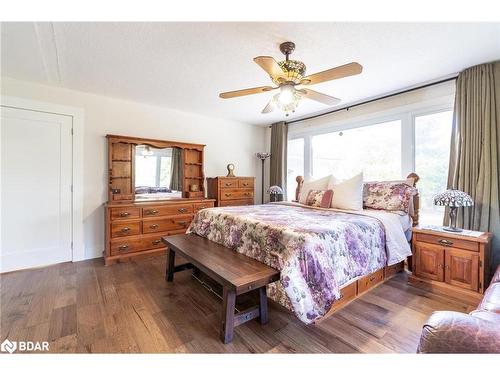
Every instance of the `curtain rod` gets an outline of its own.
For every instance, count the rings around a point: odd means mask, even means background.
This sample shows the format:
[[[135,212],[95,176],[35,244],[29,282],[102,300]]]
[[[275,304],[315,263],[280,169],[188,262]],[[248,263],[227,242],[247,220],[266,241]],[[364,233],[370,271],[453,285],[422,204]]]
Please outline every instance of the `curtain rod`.
[[[362,102],[336,109],[323,113],[307,117],[286,122],[287,125],[294,123],[312,119],[345,110],[359,106],[373,102],[391,97],[402,94],[428,87],[457,79],[458,75],[457,75],[419,86],[407,89],[378,97]]]

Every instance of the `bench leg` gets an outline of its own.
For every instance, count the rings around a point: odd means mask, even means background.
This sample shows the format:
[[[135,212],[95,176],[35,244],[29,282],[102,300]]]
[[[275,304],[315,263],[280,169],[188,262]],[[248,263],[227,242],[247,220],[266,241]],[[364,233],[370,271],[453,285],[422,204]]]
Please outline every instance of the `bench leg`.
[[[172,282],[174,277],[175,251],[169,248],[168,253],[168,260],[166,270],[166,279],[168,282]]]
[[[268,303],[267,299],[266,286],[262,286],[264,287],[259,288],[259,319],[261,324],[267,324],[268,322]]]
[[[233,337],[234,325],[234,316],[236,297],[236,292],[233,290],[228,290],[228,288],[224,287],[223,290],[222,318],[222,323],[220,335],[222,341],[226,344],[232,341]]]

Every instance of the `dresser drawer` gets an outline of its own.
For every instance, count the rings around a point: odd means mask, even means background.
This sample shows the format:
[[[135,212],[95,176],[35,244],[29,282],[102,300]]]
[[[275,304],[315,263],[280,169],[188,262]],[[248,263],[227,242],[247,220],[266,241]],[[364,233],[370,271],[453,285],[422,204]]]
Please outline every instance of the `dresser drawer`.
[[[180,204],[178,205],[152,206],[143,209],[143,217],[150,217],[167,216],[183,214],[193,214],[193,204]]]
[[[220,198],[222,200],[244,199],[248,199],[253,198],[254,194],[253,190],[243,189],[225,189],[221,191]]]
[[[141,232],[141,222],[131,222],[123,223],[121,222],[111,223],[111,238],[120,237],[140,234]]]
[[[237,206],[252,205],[254,204],[254,200],[252,199],[241,199],[239,200],[230,200],[220,201],[219,204],[220,207],[233,206]]]
[[[416,242],[424,242],[442,246],[462,249],[479,252],[479,246],[477,242],[462,240],[464,239],[459,239],[449,238],[442,236],[438,234],[433,234],[417,233],[416,238]]]
[[[141,210],[140,208],[132,207],[126,207],[122,208],[111,208],[110,211],[110,216],[112,221],[117,220],[133,219],[140,218],[141,216]]]
[[[352,283],[340,289],[341,297],[333,303],[332,308],[334,309],[333,311],[337,310],[348,302],[352,300],[356,297],[357,293],[357,282],[352,282]]]
[[[384,279],[384,269],[375,272],[362,278],[357,281],[358,285],[358,293],[361,293],[369,289],[373,286],[383,281]]]
[[[214,202],[210,201],[210,202],[199,203],[195,203],[194,206],[194,211],[195,213],[199,211],[200,210],[207,208],[211,208],[214,207]]]
[[[128,239],[112,240],[110,248],[111,255],[117,255],[135,252],[165,247],[161,240],[161,237],[166,235],[164,233],[153,236],[146,236],[139,238],[132,239]]]
[[[252,178],[239,178],[238,181],[238,187],[241,188],[246,188],[253,189],[254,187],[254,179]]]
[[[188,216],[181,216],[173,218],[163,219],[148,219],[143,221],[143,233],[149,233],[162,232],[176,230],[187,229],[192,220],[192,216],[190,215]]]
[[[234,188],[238,188],[239,186],[239,180],[236,178],[220,178],[219,181],[219,186],[221,189],[225,189],[230,188],[228,189]]]

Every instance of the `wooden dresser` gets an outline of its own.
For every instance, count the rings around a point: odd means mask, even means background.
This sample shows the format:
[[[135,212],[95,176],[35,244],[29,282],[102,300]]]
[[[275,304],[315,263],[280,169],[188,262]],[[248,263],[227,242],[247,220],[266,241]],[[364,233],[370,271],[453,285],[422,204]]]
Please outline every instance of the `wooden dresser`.
[[[166,248],[161,240],[162,236],[185,233],[195,213],[201,209],[214,206],[215,199],[205,199],[204,176],[204,145],[164,140],[141,138],[117,135],[107,135],[108,153],[109,184],[108,188],[109,200],[105,207],[105,243],[104,258],[107,265],[136,256],[157,253],[165,253]],[[146,199],[137,192],[136,182],[147,175],[152,184],[146,188],[166,186],[160,184],[162,174],[171,169],[170,178],[176,173],[177,184],[175,189],[170,189],[170,193],[175,190],[177,195],[157,197],[149,195]],[[170,164],[161,165],[167,154],[156,155],[155,152],[171,148]],[[146,157],[156,162],[154,168],[144,168],[144,164],[137,164]],[[174,148],[177,155],[174,162]]]
[[[486,232],[477,237],[465,236],[458,233],[436,231],[415,227],[413,231],[412,247],[413,255],[413,274],[408,278],[411,284],[431,291],[451,296],[475,305],[480,301],[489,281],[491,233]]]
[[[110,203],[106,205],[106,238],[105,261],[106,265],[112,264],[119,260],[133,256],[164,252],[166,248],[161,240],[162,236],[185,233],[195,213],[202,209],[214,206],[214,200],[204,199],[181,199],[177,200],[148,202],[138,202],[127,204]]]
[[[254,205],[254,193],[255,177],[225,177],[219,176],[212,178],[207,178],[207,191],[208,197],[216,200],[215,206],[229,206]]]

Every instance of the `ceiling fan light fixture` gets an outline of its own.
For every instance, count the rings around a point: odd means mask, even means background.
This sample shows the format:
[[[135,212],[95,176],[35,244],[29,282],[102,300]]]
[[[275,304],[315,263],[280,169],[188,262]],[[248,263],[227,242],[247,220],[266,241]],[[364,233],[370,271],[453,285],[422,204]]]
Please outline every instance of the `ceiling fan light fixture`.
[[[295,111],[302,97],[299,92],[295,89],[293,84],[287,84],[280,86],[280,93],[274,95],[273,100],[277,107],[284,112],[286,116],[288,116]]]

